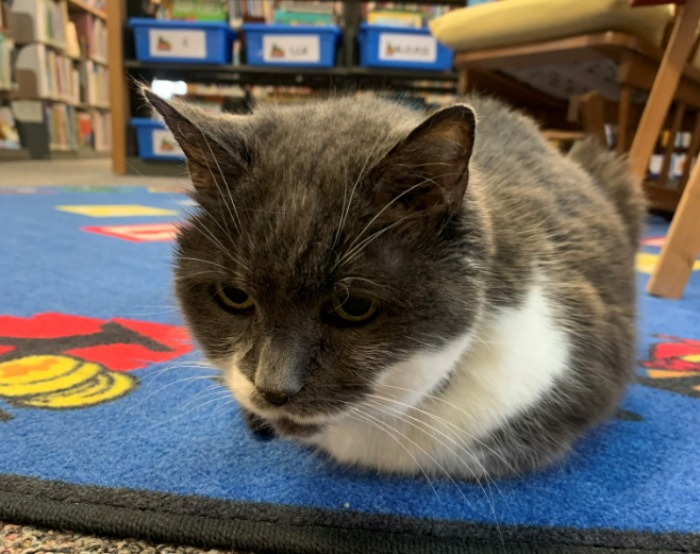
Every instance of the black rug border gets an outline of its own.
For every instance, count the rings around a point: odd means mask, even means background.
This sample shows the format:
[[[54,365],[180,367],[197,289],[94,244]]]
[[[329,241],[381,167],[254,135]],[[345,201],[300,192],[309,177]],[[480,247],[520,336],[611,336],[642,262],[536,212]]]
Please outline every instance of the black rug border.
[[[633,532],[599,529],[552,528],[480,524],[442,520],[427,520],[393,515],[367,514],[345,510],[334,510],[223,500],[208,497],[119,488],[80,485],[15,475],[0,475],[0,520],[106,536],[144,539],[161,543],[188,544],[205,548],[228,548],[241,552],[301,554],[322,552],[332,554],[371,553],[450,554],[458,552],[479,554],[511,552],[515,554],[602,554],[608,552],[700,553],[700,534]]]

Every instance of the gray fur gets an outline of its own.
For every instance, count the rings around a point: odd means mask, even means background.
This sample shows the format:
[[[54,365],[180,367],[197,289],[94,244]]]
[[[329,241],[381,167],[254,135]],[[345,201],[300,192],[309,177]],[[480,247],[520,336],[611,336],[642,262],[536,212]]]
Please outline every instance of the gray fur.
[[[542,268],[558,282],[548,293],[573,344],[572,363],[576,379],[563,384],[525,414],[493,433],[480,454],[488,473],[497,474],[536,468],[561,456],[584,430],[611,414],[633,368],[635,310],[633,262],[644,206],[621,161],[589,144],[577,145],[567,159],[546,143],[533,121],[488,98],[465,98],[478,119],[475,138],[471,111],[464,108],[432,118],[417,131],[413,132],[428,116],[382,100],[343,98],[294,106],[264,106],[249,116],[213,116],[183,103],[168,104],[147,92],[185,150],[200,207],[179,236],[175,272],[177,294],[189,328],[209,359],[219,365],[235,352],[240,356],[239,368],[252,381],[296,392],[279,420],[264,422],[249,413],[252,426],[268,427],[281,436],[310,436],[319,429],[294,419],[339,413],[365,397],[381,370],[427,348],[437,349],[472,328],[481,313],[521,303],[536,270]],[[366,325],[340,328],[323,320],[324,307],[334,295],[345,294],[348,288],[379,300],[381,315]],[[254,316],[227,314],[212,299],[212,287],[223,281],[247,290],[256,300]],[[352,250],[372,235],[362,250]]]

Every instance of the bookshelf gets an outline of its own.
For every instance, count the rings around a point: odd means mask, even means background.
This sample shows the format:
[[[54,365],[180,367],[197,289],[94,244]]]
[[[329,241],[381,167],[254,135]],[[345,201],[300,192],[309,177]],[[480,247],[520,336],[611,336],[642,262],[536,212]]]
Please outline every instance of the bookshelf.
[[[144,2],[109,0],[107,4],[107,19],[109,43],[109,65],[112,76],[110,88],[110,102],[112,117],[112,168],[115,173],[159,174],[182,174],[182,165],[170,162],[147,162],[137,157],[135,135],[130,125],[131,117],[148,117],[148,111],[131,85],[134,81],[147,82],[157,79],[214,85],[229,85],[241,87],[249,100],[251,89],[268,86],[283,87],[304,87],[320,91],[351,91],[384,89],[398,91],[457,93],[457,75],[454,71],[437,72],[416,70],[374,69],[359,66],[358,36],[366,1],[358,0],[342,0],[336,3],[342,6],[342,36],[336,58],[336,66],[328,69],[234,65],[189,65],[174,63],[148,63],[135,60],[133,31],[127,24],[128,18],[150,16],[143,11]],[[465,7],[467,0],[423,0],[415,4],[439,6]]]
[[[77,157],[108,156],[111,149],[111,120],[109,110],[109,80],[106,11],[102,9],[101,0],[13,0],[7,4],[8,27],[16,48],[11,58],[10,70],[13,80],[8,99],[23,148],[27,150],[33,159],[64,157]]]

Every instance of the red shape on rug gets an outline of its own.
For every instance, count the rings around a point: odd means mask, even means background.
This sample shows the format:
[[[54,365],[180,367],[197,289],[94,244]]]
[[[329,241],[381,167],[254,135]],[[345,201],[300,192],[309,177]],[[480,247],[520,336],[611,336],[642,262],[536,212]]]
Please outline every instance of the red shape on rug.
[[[111,237],[131,242],[141,243],[146,242],[169,242],[173,241],[179,229],[180,225],[176,223],[149,223],[147,224],[115,225],[103,226],[85,226],[80,229],[86,232]]]
[[[49,312],[35,315],[29,318],[25,318],[10,316],[0,316],[0,337],[27,338],[55,338],[93,334],[99,332],[103,321],[93,318]]]
[[[0,316],[0,355],[17,350],[17,357],[46,352],[47,342],[53,354],[64,353],[88,361],[98,363],[113,371],[130,371],[143,368],[150,364],[176,358],[192,350],[192,346],[184,329],[173,325],[120,318],[102,319],[56,313],[43,313],[27,318],[11,316]]]
[[[650,359],[641,363],[642,367],[680,372],[700,372],[700,341],[669,336],[660,335],[659,338],[674,342],[664,342],[653,345],[650,352]]]

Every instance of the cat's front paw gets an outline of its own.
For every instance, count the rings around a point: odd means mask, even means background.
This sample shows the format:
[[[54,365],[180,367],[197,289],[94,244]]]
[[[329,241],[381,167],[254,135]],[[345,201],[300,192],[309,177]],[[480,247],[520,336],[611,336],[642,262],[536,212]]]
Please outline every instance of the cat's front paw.
[[[244,420],[248,428],[256,439],[263,441],[269,441],[276,437],[275,431],[271,425],[263,419],[255,414],[243,408],[241,408]]]

